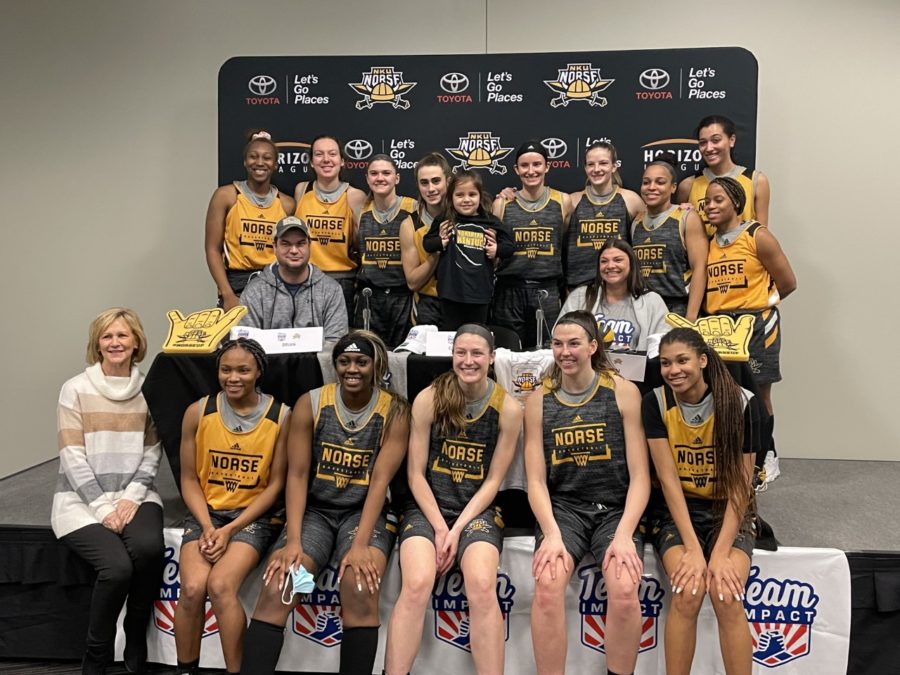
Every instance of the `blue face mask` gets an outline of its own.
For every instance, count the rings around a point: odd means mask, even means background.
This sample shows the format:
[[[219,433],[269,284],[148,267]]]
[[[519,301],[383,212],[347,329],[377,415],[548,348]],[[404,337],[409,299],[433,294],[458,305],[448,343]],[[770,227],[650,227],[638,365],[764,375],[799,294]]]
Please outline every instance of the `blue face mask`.
[[[301,563],[296,571],[291,565],[288,572],[290,583],[286,583],[282,592],[282,601],[285,605],[289,605],[293,603],[293,598],[295,594],[310,594],[315,588],[315,577],[309,572],[308,572]]]

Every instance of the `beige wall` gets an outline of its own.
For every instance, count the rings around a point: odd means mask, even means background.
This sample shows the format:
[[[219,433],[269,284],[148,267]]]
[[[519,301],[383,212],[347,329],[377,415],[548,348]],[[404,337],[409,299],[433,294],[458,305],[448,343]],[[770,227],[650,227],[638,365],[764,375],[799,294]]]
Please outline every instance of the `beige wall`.
[[[4,2],[1,28],[0,93],[2,104],[0,189],[4,257],[6,390],[0,416],[4,437],[0,451],[0,477],[55,456],[54,406],[60,383],[81,369],[88,321],[101,309],[116,304],[132,305],[144,317],[152,347],[165,338],[165,311],[174,306],[191,311],[208,305],[214,293],[202,260],[202,224],[207,201],[216,183],[216,79],[219,66],[230,56],[484,52],[593,50],[742,45],[760,60],[759,164],[774,184],[771,224],[797,271],[801,289],[785,303],[784,383],[776,387],[779,447],[786,457],[900,459],[900,433],[891,421],[895,394],[883,395],[871,382],[897,382],[895,360],[878,354],[868,331],[854,327],[897,306],[894,261],[888,257],[900,239],[892,215],[896,180],[882,158],[899,154],[894,127],[900,100],[896,86],[898,5],[891,0],[744,3],[740,8],[694,0],[655,5],[574,0],[488,0],[455,0],[451,17],[434,2],[249,2],[228,0],[132,2],[104,0]],[[891,338],[900,328],[896,314],[879,318],[872,330]],[[886,200],[849,201],[870,184]]]

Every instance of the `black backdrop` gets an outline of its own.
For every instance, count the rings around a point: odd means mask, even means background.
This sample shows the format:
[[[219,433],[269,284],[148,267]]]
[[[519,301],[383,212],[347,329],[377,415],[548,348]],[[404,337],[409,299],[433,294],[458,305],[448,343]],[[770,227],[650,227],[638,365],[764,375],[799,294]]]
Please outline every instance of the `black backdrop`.
[[[418,197],[411,171],[416,160],[434,149],[445,153],[452,166],[481,161],[486,186],[491,192],[519,183],[513,171],[515,149],[526,139],[543,140],[550,154],[551,172],[547,183],[569,192],[583,186],[582,149],[595,139],[609,139],[617,146],[625,186],[637,189],[642,169],[652,156],[667,149],[676,152],[681,175],[692,174],[702,166],[693,131],[701,116],[722,113],[735,121],[739,134],[734,159],[745,166],[755,166],[758,68],[755,57],[744,48],[720,48],[521,54],[312,57],[235,57],[226,62],[219,71],[219,184],[246,177],[240,157],[248,129],[267,128],[280,146],[279,173],[274,182],[290,194],[297,182],[308,178],[309,144],[320,133],[339,137],[348,155],[348,179],[365,190],[364,166],[370,154],[382,152],[394,155],[401,167],[400,193]]]

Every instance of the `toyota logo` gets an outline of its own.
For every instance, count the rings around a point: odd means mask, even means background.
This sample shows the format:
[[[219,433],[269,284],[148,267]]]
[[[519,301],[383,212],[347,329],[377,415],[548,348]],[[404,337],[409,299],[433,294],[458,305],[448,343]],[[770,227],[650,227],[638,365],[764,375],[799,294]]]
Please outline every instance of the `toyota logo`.
[[[276,80],[272,77],[268,75],[258,75],[251,78],[248,83],[248,88],[250,92],[258,96],[265,96],[271,94],[276,89],[277,85]]]
[[[557,159],[565,155],[567,151],[567,144],[562,139],[556,138],[547,138],[541,141],[541,145],[546,149],[548,155],[548,159]]]
[[[465,91],[469,85],[469,79],[465,74],[457,72],[451,72],[442,76],[440,80],[440,86],[442,90],[450,94],[455,94]]]
[[[639,82],[645,89],[653,91],[661,89],[669,85],[670,77],[667,71],[657,68],[650,68],[642,72],[639,77]]]
[[[345,152],[348,157],[354,160],[363,160],[371,156],[373,152],[373,147],[371,143],[363,139],[354,139],[347,142],[344,147]]]

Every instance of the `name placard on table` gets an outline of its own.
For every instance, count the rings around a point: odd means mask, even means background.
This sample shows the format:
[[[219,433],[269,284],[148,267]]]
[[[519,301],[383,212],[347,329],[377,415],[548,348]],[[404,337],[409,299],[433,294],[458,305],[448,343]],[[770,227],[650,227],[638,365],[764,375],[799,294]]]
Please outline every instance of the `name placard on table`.
[[[237,326],[231,329],[231,338],[235,339],[239,337],[249,338],[258,341],[267,354],[299,353],[318,352],[323,349],[323,327],[314,327],[279,329],[262,329],[245,326]]]

